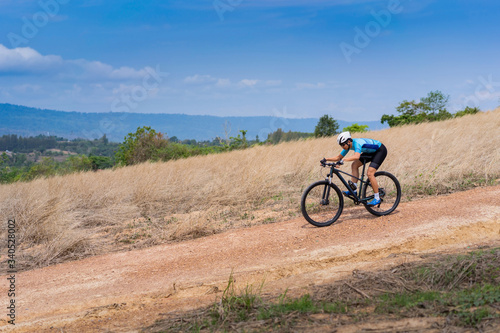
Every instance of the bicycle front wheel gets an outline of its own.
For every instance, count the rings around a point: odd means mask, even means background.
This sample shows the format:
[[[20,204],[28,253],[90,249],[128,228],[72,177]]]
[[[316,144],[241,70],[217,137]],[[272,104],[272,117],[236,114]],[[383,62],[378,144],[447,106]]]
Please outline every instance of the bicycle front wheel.
[[[301,199],[301,207],[302,213],[305,219],[314,226],[321,227],[328,226],[335,222],[340,216],[342,212],[344,203],[340,189],[334,184],[330,184],[325,180],[316,182],[310,185],[304,192]]]
[[[369,206],[365,204],[365,208],[374,215],[379,216],[388,215],[396,209],[401,199],[401,187],[396,177],[388,172],[383,171],[375,172],[375,175],[379,189],[379,193],[381,202],[378,206]],[[371,184],[369,184],[363,188],[362,200],[371,201],[374,197],[374,192]]]

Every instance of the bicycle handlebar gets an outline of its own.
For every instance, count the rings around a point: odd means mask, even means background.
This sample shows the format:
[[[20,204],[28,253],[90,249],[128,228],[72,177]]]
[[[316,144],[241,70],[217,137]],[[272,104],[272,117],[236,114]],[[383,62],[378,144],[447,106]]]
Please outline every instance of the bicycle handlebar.
[[[321,160],[321,164],[323,167],[332,166],[342,165],[345,163],[341,160],[339,161],[334,163],[330,163],[322,162]]]

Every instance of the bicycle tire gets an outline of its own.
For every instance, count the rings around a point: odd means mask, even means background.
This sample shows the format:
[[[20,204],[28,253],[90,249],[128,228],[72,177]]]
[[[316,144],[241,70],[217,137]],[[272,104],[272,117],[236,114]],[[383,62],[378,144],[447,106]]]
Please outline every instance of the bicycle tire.
[[[376,206],[370,206],[365,204],[365,208],[372,214],[378,216],[384,216],[393,212],[397,207],[401,199],[401,187],[399,182],[395,176],[388,172],[384,171],[375,172],[376,179],[379,186],[379,192],[382,203]],[[363,188],[362,195],[362,200],[366,202],[373,198],[373,189],[369,183]]]
[[[311,224],[318,227],[324,227],[333,224],[340,216],[343,210],[344,203],[343,196],[339,188],[334,184],[329,184],[329,181],[324,180],[323,181],[319,181],[312,184],[304,191],[301,200],[301,210],[304,217]],[[323,195],[328,187],[330,188],[329,195],[326,202],[324,200]]]

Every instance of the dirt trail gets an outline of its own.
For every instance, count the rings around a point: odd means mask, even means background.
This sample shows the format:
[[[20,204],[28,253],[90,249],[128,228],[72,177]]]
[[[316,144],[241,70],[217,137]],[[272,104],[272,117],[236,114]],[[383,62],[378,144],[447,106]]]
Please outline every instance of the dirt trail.
[[[17,274],[16,316],[16,332],[134,332],[151,325],[168,312],[195,308],[212,303],[224,288],[231,273],[235,276],[237,287],[265,282],[264,292],[278,293],[289,287],[292,292],[300,293],[309,286],[326,283],[351,273],[353,269],[374,269],[416,260],[424,253],[462,249],[479,245],[500,243],[500,185],[447,195],[428,198],[401,204],[395,213],[385,217],[375,218],[362,207],[347,208],[337,223],[327,228],[315,228],[301,218],[283,222],[230,231],[204,238],[129,252],[104,255]],[[2,314],[0,330],[9,332],[13,328]],[[0,304],[7,305],[7,293],[2,291]]]

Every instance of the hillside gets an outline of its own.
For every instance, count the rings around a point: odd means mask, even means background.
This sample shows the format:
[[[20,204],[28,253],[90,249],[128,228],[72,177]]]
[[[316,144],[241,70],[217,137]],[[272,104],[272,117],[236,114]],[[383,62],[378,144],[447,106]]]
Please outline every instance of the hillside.
[[[324,177],[325,170],[319,167],[319,159],[337,154],[339,149],[334,138],[312,139],[160,163],[148,163],[111,170],[75,174],[0,186],[0,220],[16,220],[16,278],[22,282],[17,302],[30,305],[18,309],[18,332],[48,332],[54,329],[71,332],[130,331],[145,329],[163,332],[171,322],[187,316],[173,311],[188,310],[210,305],[216,297],[220,298],[232,271],[240,289],[265,282],[264,294],[278,296],[289,288],[289,295],[299,296],[314,287],[366,270],[396,267],[438,252],[498,246],[499,224],[498,196],[500,188],[500,109],[445,121],[394,128],[363,134],[382,141],[388,148],[389,154],[381,169],[396,174],[403,188],[403,201],[395,212],[377,219],[362,207],[347,205],[340,219],[329,228],[314,228],[301,217],[299,207],[300,194],[308,184]],[[355,313],[352,321],[344,317],[311,317],[330,331],[340,323],[357,324]],[[431,317],[420,328],[449,327],[448,319]],[[385,328],[409,324],[390,315]],[[2,255],[2,279],[7,277],[7,256]],[[11,328],[4,319],[0,324],[2,330]],[[7,230],[3,229],[0,237],[7,241]]]
[[[109,112],[105,113],[88,113],[45,110],[8,104],[0,104],[0,136],[6,134],[16,134],[22,136],[35,136],[39,134],[53,135],[70,139],[79,138],[91,140],[101,138],[105,133],[109,140],[116,142],[122,142],[126,134],[135,132],[138,127],[148,126],[171,137],[175,136],[181,140],[194,139],[198,141],[211,140],[217,137],[226,138],[239,135],[239,130],[247,130],[247,138],[253,140],[258,136],[261,141],[266,140],[268,134],[280,128],[286,132],[291,131],[312,133],[318,122],[316,118],[293,119],[276,116],[248,117],[234,117],[198,116],[179,114],[150,114]],[[365,122],[361,120],[357,123],[368,125],[371,130],[386,128],[388,127],[377,121]],[[337,120],[341,129],[352,124],[352,122]]]
[[[335,137],[284,143],[273,146],[260,146],[245,150],[159,163],[148,163],[116,169],[75,174],[0,186],[0,219],[15,218],[24,235],[20,246],[25,256],[18,262],[26,269],[108,252],[197,238],[231,229],[275,222],[300,216],[300,196],[305,187],[312,182],[323,178],[326,171],[318,166],[321,158],[338,154],[339,150]],[[389,171],[398,177],[403,189],[403,200],[411,200],[421,196],[442,194],[495,183],[500,176],[500,138],[497,133],[500,126],[500,109],[446,121],[395,128],[364,134],[384,142],[390,152],[382,169]]]

